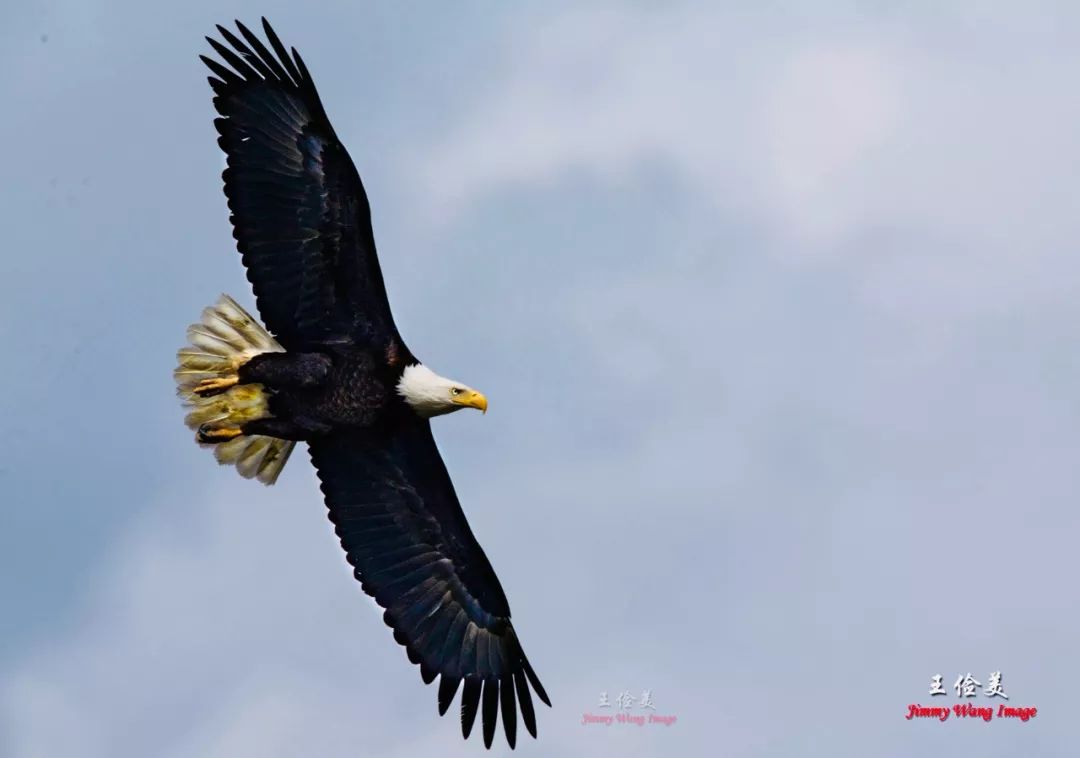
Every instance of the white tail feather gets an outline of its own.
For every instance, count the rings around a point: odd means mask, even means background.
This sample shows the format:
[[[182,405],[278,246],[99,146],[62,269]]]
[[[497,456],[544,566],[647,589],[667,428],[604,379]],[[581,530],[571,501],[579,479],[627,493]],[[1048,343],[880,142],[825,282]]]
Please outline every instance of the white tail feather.
[[[208,397],[197,396],[193,390],[202,380],[235,376],[240,366],[254,356],[266,352],[285,352],[259,322],[227,295],[223,295],[215,304],[203,310],[200,321],[187,329],[188,344],[177,352],[178,365],[174,372],[179,395],[189,410],[184,423],[194,431],[203,425],[238,426],[248,421],[269,416],[266,393],[260,384],[237,385],[220,394]],[[243,477],[256,479],[268,485],[276,481],[296,443],[264,436],[241,436],[222,443],[200,446],[213,448],[218,463],[234,465]]]

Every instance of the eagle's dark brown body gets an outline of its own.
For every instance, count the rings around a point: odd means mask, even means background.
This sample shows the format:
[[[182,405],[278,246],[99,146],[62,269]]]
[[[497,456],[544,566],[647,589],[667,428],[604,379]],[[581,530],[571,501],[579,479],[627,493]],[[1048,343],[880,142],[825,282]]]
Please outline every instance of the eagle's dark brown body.
[[[305,440],[337,430],[361,429],[387,426],[407,419],[410,412],[395,389],[402,373],[402,366],[386,365],[382,353],[374,355],[369,351],[351,346],[336,346],[319,352],[297,353],[265,353],[255,356],[238,370],[240,383],[260,383],[270,392],[269,407],[272,417],[249,422],[243,427],[245,432],[295,440]]]

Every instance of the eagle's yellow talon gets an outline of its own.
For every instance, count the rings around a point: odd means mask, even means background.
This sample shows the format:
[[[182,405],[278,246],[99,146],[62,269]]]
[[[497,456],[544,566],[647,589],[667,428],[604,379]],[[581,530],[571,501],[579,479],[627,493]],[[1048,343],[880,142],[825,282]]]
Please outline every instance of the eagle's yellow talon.
[[[197,395],[204,397],[223,392],[238,383],[238,376],[234,375],[225,377],[204,379],[199,384],[194,387],[193,392]]]
[[[200,443],[209,444],[214,444],[224,442],[243,435],[242,430],[238,427],[214,427],[205,423],[198,429],[197,438]]]

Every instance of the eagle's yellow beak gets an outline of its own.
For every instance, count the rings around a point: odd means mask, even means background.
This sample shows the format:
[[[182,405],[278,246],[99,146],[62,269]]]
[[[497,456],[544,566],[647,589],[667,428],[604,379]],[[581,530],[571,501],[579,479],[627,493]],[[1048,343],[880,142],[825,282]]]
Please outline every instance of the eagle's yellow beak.
[[[481,410],[482,413],[486,413],[488,402],[485,396],[480,392],[473,390],[469,390],[454,398],[456,404]]]

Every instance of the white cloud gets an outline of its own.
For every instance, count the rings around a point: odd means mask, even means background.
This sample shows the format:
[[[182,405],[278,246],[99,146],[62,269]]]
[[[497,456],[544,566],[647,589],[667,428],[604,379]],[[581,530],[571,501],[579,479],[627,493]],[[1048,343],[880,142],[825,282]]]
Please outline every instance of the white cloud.
[[[774,81],[764,82],[762,107],[748,116],[759,119],[762,144],[753,152],[761,161],[756,172],[768,177],[770,201],[784,214],[786,222],[811,240],[831,240],[850,231],[858,203],[867,190],[860,183],[867,159],[895,138],[901,105],[896,54],[864,44],[836,43],[794,50]]]
[[[1080,160],[1080,101],[1063,95],[1078,59],[1071,49],[1057,47],[1038,55],[1028,53],[1051,32],[1034,21],[1012,28],[990,13],[981,32],[996,45],[956,45],[970,19],[944,15],[935,19],[865,17],[840,21],[833,15],[792,21],[701,6],[663,14],[630,9],[570,12],[511,40],[494,91],[484,91],[434,148],[414,154],[412,184],[428,194],[415,202],[451,213],[509,187],[549,185],[566,192],[566,178],[581,170],[614,184],[639,180],[638,168],[660,158],[726,216],[744,218],[778,240],[768,251],[797,265],[849,258],[865,301],[885,308],[914,296],[920,308],[905,311],[937,320],[1008,308],[1018,301],[1071,296],[1051,270],[1064,264],[1080,228],[1073,168]],[[1001,63],[1001,49],[1012,45],[1008,64]],[[881,246],[883,232],[902,240]]]

